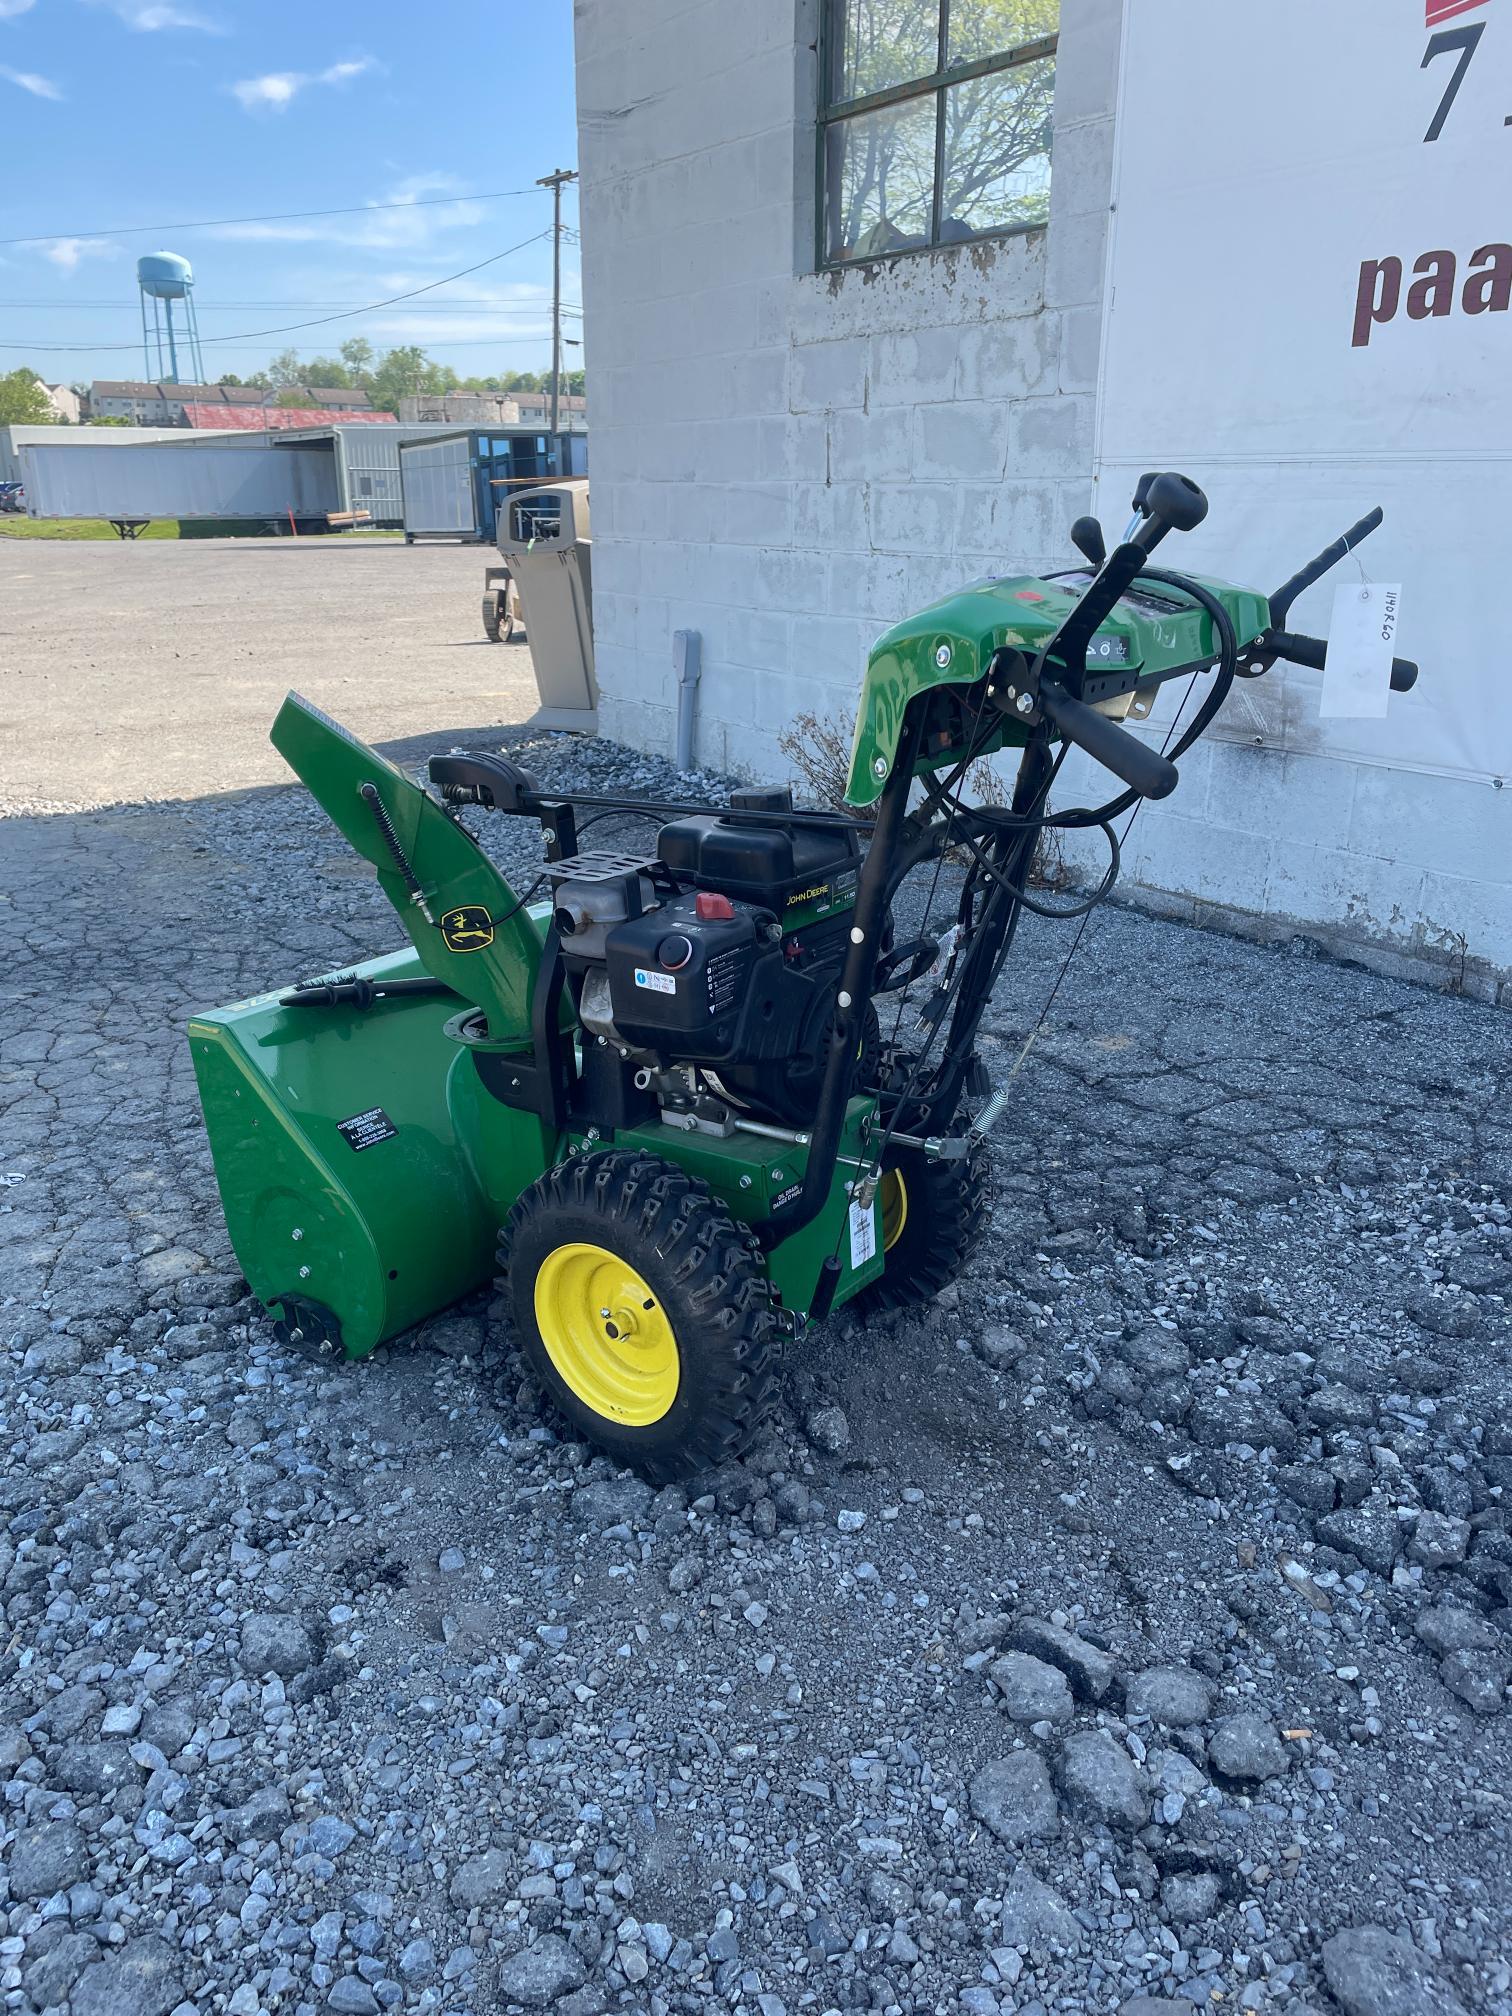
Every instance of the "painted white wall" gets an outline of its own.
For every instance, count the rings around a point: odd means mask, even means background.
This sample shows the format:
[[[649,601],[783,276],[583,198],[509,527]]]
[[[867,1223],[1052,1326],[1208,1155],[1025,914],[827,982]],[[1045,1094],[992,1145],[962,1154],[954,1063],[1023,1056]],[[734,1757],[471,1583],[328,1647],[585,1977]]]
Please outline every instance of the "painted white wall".
[[[786,770],[776,738],[801,711],[850,719],[867,650],[882,628],[973,576],[1068,564],[1067,526],[1090,502],[1121,14],[1120,0],[1064,0],[1057,85],[1050,229],[826,274],[812,270],[817,0],[575,0],[584,298],[592,339],[596,653],[603,733],[666,754],[674,744],[673,630],[695,628],[704,640],[696,756],[707,765],[770,777]],[[1464,850],[1494,844],[1470,803],[1412,778],[1413,814],[1383,812],[1380,781],[1356,765],[1230,744],[1196,752],[1175,799],[1142,812],[1126,858],[1124,887],[1182,915],[1268,934],[1304,932],[1416,971],[1443,960],[1477,993],[1512,984],[1512,889],[1465,868]]]
[[[1054,230],[838,273],[812,273],[815,4],[757,6],[701,0],[579,0],[576,11],[585,306],[592,325],[596,649],[605,732],[646,747],[672,748],[671,631],[688,626],[704,634],[698,756],[710,765],[772,772],[780,729],[799,710],[851,716],[866,650],[879,631],[951,585],[1014,561],[1042,565],[1065,556],[1064,527],[1088,502],[1116,51],[1117,0],[1070,0],[1058,87]]]

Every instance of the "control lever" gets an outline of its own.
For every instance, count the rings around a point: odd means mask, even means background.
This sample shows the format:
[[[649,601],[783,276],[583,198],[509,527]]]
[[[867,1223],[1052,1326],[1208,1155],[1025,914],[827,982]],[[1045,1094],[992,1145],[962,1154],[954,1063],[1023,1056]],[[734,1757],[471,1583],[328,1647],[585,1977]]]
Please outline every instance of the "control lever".
[[[1041,678],[1038,691],[1040,709],[1066,739],[1076,744],[1142,796],[1156,800],[1170,795],[1180,778],[1175,764],[1118,726],[1110,718],[1085,705],[1052,680]]]
[[[1203,522],[1208,512],[1208,501],[1203,491],[1190,479],[1176,472],[1145,475],[1136,491],[1134,506],[1144,521],[1131,530],[1130,537],[1146,554],[1151,553],[1169,531],[1190,531]]]
[[[1073,544],[1094,569],[1099,569],[1106,563],[1107,551],[1103,530],[1098,520],[1089,515],[1078,518],[1071,527],[1070,536]]]

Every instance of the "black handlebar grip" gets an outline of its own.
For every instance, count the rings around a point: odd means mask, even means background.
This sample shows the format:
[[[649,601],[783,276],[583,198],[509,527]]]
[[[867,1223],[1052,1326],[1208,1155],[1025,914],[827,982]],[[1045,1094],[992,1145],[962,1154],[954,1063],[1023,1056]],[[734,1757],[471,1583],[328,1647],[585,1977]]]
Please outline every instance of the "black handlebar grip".
[[[1076,699],[1053,682],[1041,680],[1039,696],[1042,710],[1065,738],[1074,743],[1144,797],[1158,800],[1170,794],[1180,779],[1176,765],[1119,727],[1114,721]]]
[[[1258,654],[1283,658],[1290,662],[1320,671],[1325,669],[1327,641],[1284,630],[1272,628],[1256,639],[1251,649]],[[1419,669],[1415,661],[1393,657],[1390,682],[1392,691],[1404,692],[1412,690],[1418,678]]]

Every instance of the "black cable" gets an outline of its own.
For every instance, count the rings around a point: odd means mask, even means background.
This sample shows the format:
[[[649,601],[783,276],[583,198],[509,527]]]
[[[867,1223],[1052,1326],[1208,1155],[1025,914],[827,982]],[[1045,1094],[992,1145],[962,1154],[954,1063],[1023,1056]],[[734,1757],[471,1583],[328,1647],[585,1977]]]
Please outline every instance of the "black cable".
[[[509,921],[525,908],[548,877],[544,871],[534,881],[507,912],[492,918],[492,922],[495,927]]]
[[[621,808],[611,808],[594,814],[580,824],[577,829],[579,836],[601,821],[620,818],[638,818],[650,821],[659,827],[667,822],[656,812],[648,810]]]
[[[162,233],[257,223],[266,223],[412,209],[497,200],[511,197],[536,194],[539,184],[525,188],[465,195],[426,198],[420,197],[387,202],[292,213],[272,213],[258,216],[103,229],[60,231],[0,240],[0,247],[25,244],[46,243],[65,238],[113,238],[134,235],[158,235]]]
[[[1238,644],[1232,621],[1222,602],[1198,581],[1164,569],[1143,570],[1132,585],[1148,581],[1189,594],[1211,617],[1219,650],[1219,666],[1212,688],[1199,709],[1190,729],[1168,753],[1173,762],[1185,754],[1206,730],[1226,700],[1234,682],[1238,663]],[[1098,808],[1059,815],[1054,824],[1070,831],[1108,823],[1130,809],[1137,810],[1142,794],[1130,789]],[[1195,683],[1195,672],[1167,737],[1167,744]]]
[[[1106,899],[1117,882],[1121,859],[1121,845],[1110,821],[1102,821],[1100,826],[1109,844],[1110,856],[1109,865],[1098,888],[1080,903],[1067,907],[1042,904],[1029,896],[1026,890],[1012,884],[981,850],[969,834],[962,837],[974,858],[974,865],[1018,898],[1021,904],[1034,914],[1053,920],[1069,921],[1081,917]],[[1041,823],[1040,831],[1050,830],[1057,822],[1048,819]]]
[[[483,269],[549,236],[549,231],[543,231],[454,273],[399,294],[323,316],[295,323],[228,335],[208,335],[201,338],[202,345],[238,343],[315,327],[377,311],[400,302],[407,301]],[[24,350],[105,352],[137,349],[140,343],[46,344],[6,340],[0,343],[0,349]]]
[[[1013,1075],[1043,1028],[1083,939],[1092,912],[1090,907],[1081,917],[1078,928],[1044,1003],[1020,1049],[1018,1057],[1009,1075]],[[1194,688],[1198,674],[1193,672],[1162,746],[1161,754],[1165,755]],[[1142,794],[1135,794],[1135,801],[1121,837],[1120,845],[1126,844],[1134,822],[1144,801]]]
[[[964,978],[964,962],[960,962],[945,991],[940,1014],[927,1035],[893,1108],[874,1153],[868,1156],[873,1176],[880,1177],[884,1157],[935,1043],[945,1025],[945,1012]],[[1017,823],[1027,826],[1037,809],[1042,806],[1057,777],[1070,745],[1063,741],[1046,774],[1029,810],[1018,817]],[[930,900],[931,905],[948,844],[954,811],[947,819]],[[976,758],[974,741],[967,757],[957,768],[956,777]],[[1002,893],[1013,893],[1005,878],[995,876]],[[978,918],[975,929],[984,928],[987,913],[984,905],[983,915]],[[997,899],[990,894],[986,902],[990,904]],[[902,1005],[895,1028],[901,1023]],[[924,916],[927,925],[928,905]]]

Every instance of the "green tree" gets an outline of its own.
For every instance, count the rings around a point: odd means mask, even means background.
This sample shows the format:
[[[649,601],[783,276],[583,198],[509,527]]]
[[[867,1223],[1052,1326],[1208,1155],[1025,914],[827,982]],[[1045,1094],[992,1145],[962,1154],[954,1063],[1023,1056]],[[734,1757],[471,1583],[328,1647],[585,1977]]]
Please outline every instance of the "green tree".
[[[374,370],[369,390],[374,406],[397,414],[400,399],[424,391],[428,361],[423,350],[417,345],[397,346],[386,352]]]
[[[275,387],[293,386],[305,382],[303,369],[297,352],[291,347],[279,353],[270,360],[267,375]]]
[[[85,424],[94,427],[129,427],[133,423],[124,416],[102,416],[89,420]]]
[[[353,383],[347,366],[342,362],[330,357],[318,356],[311,359],[304,367],[301,382],[307,385],[329,388],[350,389]]]
[[[16,424],[37,425],[58,424],[60,417],[53,407],[40,380],[30,368],[22,367],[0,377],[0,424]]]
[[[225,387],[241,387],[243,383],[242,379],[234,373],[228,373],[222,375],[215,381],[217,385]]]
[[[429,394],[442,395],[459,389],[460,381],[453,367],[426,359],[422,376],[421,390]]]
[[[304,393],[297,388],[290,386],[279,391],[273,403],[276,407],[284,409],[302,409],[307,405]]]
[[[340,346],[341,359],[350,376],[350,381],[353,385],[366,386],[375,366],[375,353],[372,343],[364,337],[356,336],[343,341]]]

